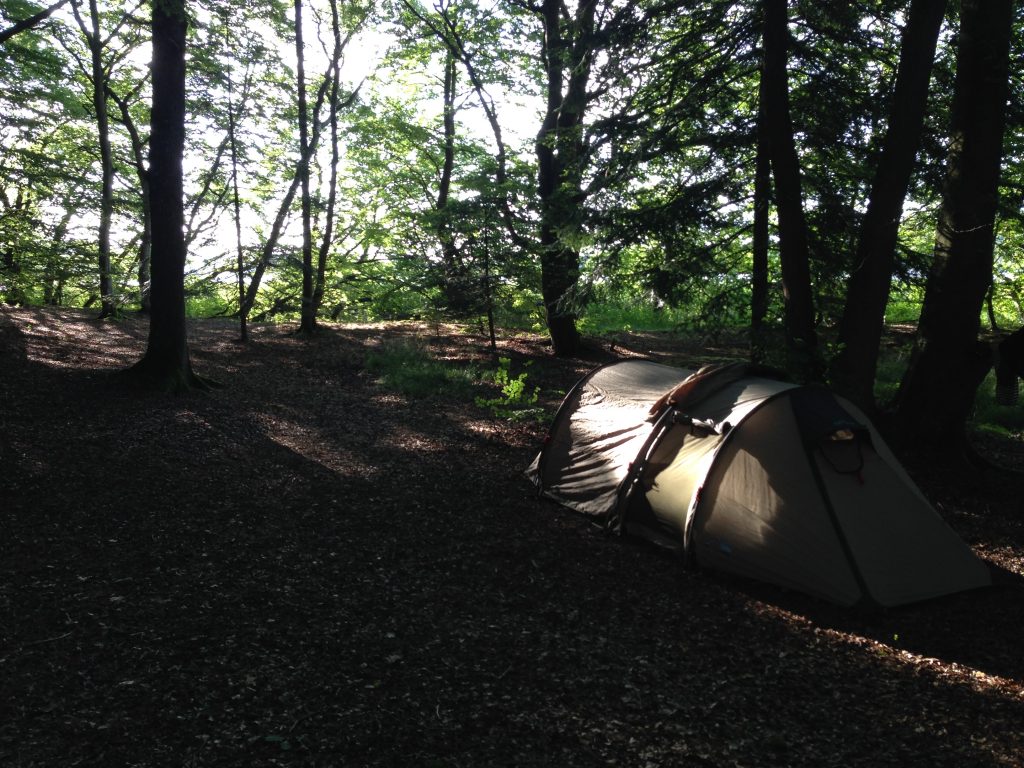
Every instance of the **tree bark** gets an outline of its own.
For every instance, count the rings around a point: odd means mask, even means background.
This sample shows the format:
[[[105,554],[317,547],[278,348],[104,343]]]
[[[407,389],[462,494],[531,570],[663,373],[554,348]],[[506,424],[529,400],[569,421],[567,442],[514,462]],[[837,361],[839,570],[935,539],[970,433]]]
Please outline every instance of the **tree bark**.
[[[148,388],[176,393],[205,384],[192,371],[187,341],[185,311],[184,276],[186,249],[184,234],[183,159],[185,136],[185,59],[187,20],[184,0],[154,0],[152,15],[152,100],[149,173],[153,211],[151,310],[147,348],[143,358],[127,373]]]
[[[100,319],[116,315],[113,291],[110,255],[110,234],[113,211],[113,166],[107,106],[107,79],[102,60],[104,44],[102,38],[97,0],[89,0],[89,24],[79,14],[77,4],[72,5],[76,19],[86,39],[90,54],[91,77],[93,89],[93,107],[96,114],[97,134],[101,165],[101,193],[97,251],[99,278],[99,289],[101,304]]]
[[[457,76],[456,61],[450,49],[446,49],[444,65],[442,129],[443,143],[443,157],[435,207],[436,222],[435,229],[441,251],[442,284],[447,306],[461,312],[473,298],[465,296],[465,287],[460,268],[458,248],[452,231],[449,201],[455,161],[456,111],[455,105]]]
[[[930,76],[939,32],[947,4],[946,0],[913,0],[902,36],[900,59],[891,103],[888,129],[872,186],[852,270],[838,337],[840,348],[831,368],[831,384],[841,393],[869,412],[875,408],[873,391],[885,314],[891,286],[902,206],[908,189],[924,121]]]
[[[108,95],[117,105],[122,117],[121,121],[129,133],[134,163],[139,182],[142,223],[139,251],[138,277],[140,312],[147,315],[150,311],[151,256],[152,246],[152,209],[150,197],[149,177],[144,158],[145,146],[132,117],[127,101],[108,88]]]
[[[239,340],[243,343],[248,342],[247,315],[242,311],[245,301],[245,288],[244,255],[242,243],[240,201],[238,178],[238,151],[235,121],[234,92],[230,65],[225,72],[228,100],[228,130],[231,158],[232,202],[235,233],[236,257],[236,281],[239,304]],[[224,13],[226,48],[231,49],[230,27],[227,22],[227,14]]]
[[[764,0],[764,95],[766,102],[767,134],[774,180],[779,236],[779,249],[785,307],[785,327],[789,369],[800,380],[815,380],[821,373],[815,325],[809,262],[808,232],[803,208],[799,161],[796,149],[790,113],[786,59],[789,39],[787,0]]]
[[[764,362],[767,347],[765,323],[768,306],[768,274],[770,237],[769,214],[771,191],[771,164],[770,160],[766,104],[766,79],[762,74],[759,85],[754,188],[754,213],[752,243],[751,302],[751,359],[755,362]]]
[[[1009,47],[1013,0],[963,0],[946,180],[937,229],[933,263],[928,279],[915,351],[901,385],[896,420],[901,436],[911,444],[946,451],[952,445],[969,454],[965,429],[977,388],[992,364],[990,349],[978,340],[982,307],[992,276],[994,237],[1008,93]]]
[[[313,296],[313,314],[315,318],[322,304],[326,286],[327,261],[333,241],[338,185],[338,169],[340,161],[339,138],[339,107],[341,80],[340,70],[344,44],[342,40],[338,0],[331,0],[332,34],[334,45],[332,57],[332,69],[330,70],[329,119],[331,142],[331,157],[328,196],[325,217],[324,229],[317,257],[317,265]]]
[[[569,356],[579,350],[580,338],[577,328],[573,293],[577,289],[580,271],[578,246],[572,241],[582,233],[584,194],[582,190],[583,120],[588,98],[587,89],[593,56],[596,7],[596,0],[580,0],[574,18],[564,22],[560,0],[544,0],[541,8],[544,30],[543,59],[546,71],[547,111],[536,144],[541,223],[540,232],[542,294],[552,346],[556,355]]]
[[[307,102],[302,21],[302,0],[294,0],[295,26],[295,41],[297,61],[297,81],[298,121],[300,148],[299,171],[301,190],[302,250],[302,289],[300,333],[307,335],[314,333],[316,326],[313,292],[314,287],[312,249],[310,182],[310,156]]]

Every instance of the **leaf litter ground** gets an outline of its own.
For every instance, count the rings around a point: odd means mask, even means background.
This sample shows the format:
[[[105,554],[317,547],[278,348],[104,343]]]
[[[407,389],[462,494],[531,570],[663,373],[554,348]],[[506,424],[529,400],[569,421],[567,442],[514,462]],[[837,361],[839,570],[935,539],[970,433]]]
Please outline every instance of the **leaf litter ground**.
[[[672,556],[637,542],[607,536],[581,518],[537,498],[522,474],[543,438],[543,426],[497,419],[465,398],[408,398],[386,391],[363,368],[364,355],[390,337],[414,335],[452,363],[494,367],[479,335],[415,325],[330,326],[308,341],[284,326],[258,326],[245,347],[227,322],[199,321],[189,327],[195,367],[224,386],[215,392],[169,397],[132,392],[110,375],[137,360],[145,345],[144,321],[97,322],[81,311],[1,309],[0,322],[0,766],[326,765],[330,766],[1024,766],[1024,665],[1020,652],[1024,613],[1024,522],[1016,480],[968,481],[919,467],[912,469],[947,520],[999,574],[997,587],[890,611],[845,611],[772,588],[684,569]],[[726,347],[686,348],[678,339],[630,334],[587,359],[555,360],[537,336],[504,340],[499,353],[528,368],[549,413],[580,374],[610,356],[640,354],[690,363],[737,352]],[[1021,454],[1013,441],[998,446],[1004,457]]]

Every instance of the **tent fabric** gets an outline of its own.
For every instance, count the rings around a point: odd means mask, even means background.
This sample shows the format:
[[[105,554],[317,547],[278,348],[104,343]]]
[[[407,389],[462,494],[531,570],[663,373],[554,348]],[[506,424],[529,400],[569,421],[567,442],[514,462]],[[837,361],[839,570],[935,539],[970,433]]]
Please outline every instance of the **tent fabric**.
[[[677,386],[668,391],[653,404],[649,410],[652,415],[659,412],[666,406],[675,406],[681,408],[691,408],[706,397],[720,390],[729,383],[757,375],[768,378],[784,378],[779,372],[764,366],[742,362],[708,365],[689,375]]]
[[[627,360],[593,370],[564,398],[544,446],[527,472],[544,495],[594,518],[616,531],[645,536],[681,550],[689,562],[798,590],[842,605],[869,602],[889,607],[990,584],[988,569],[941,519],[895,458],[866,416],[850,403],[821,387],[803,387],[772,377],[763,369],[728,366],[694,372],[642,360]]]

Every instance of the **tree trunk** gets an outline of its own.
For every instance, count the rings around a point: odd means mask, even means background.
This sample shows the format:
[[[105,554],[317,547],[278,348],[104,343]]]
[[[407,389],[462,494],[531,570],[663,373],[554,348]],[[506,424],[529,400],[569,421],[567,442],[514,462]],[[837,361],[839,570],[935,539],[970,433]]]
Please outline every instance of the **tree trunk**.
[[[247,314],[243,311],[246,294],[245,286],[244,257],[242,242],[239,183],[238,182],[238,149],[237,145],[234,90],[231,68],[229,64],[225,70],[228,101],[228,131],[231,159],[232,203],[236,251],[236,281],[239,306],[239,342],[244,343],[248,342]],[[228,14],[226,8],[222,12],[222,21],[225,32],[225,45],[227,50],[232,50],[232,44]]]
[[[542,295],[554,352],[560,356],[573,355],[580,346],[573,293],[577,289],[580,271],[578,250],[573,241],[582,231],[584,195],[582,191],[583,119],[588,99],[587,90],[593,54],[596,0],[580,0],[574,17],[567,22],[563,21],[561,3],[557,0],[544,0],[541,9],[544,28],[543,59],[546,70],[547,108],[536,146],[538,161],[538,189],[541,206],[540,246]]]
[[[145,146],[132,117],[127,101],[108,88],[108,96],[116,102],[122,117],[121,122],[129,133],[136,172],[139,180],[142,221],[142,230],[139,249],[138,279],[140,312],[147,315],[150,311],[151,256],[152,246],[152,209],[150,195],[149,177],[144,158]]]
[[[452,230],[449,203],[451,184],[454,171],[456,125],[455,110],[457,74],[455,57],[450,50],[446,50],[444,66],[442,127],[443,145],[443,158],[435,207],[436,220],[435,229],[441,250],[442,284],[446,302],[449,308],[461,312],[474,297],[465,295],[465,282],[461,273],[458,250]]]
[[[982,307],[992,276],[994,237],[1007,101],[1012,0],[963,0],[946,182],[936,235],[934,259],[928,280],[915,351],[899,391],[897,424],[903,438],[914,445],[947,451],[950,446],[959,447],[961,454],[967,453],[966,424],[973,406],[976,390],[992,363],[989,348],[978,340]]]
[[[338,110],[339,112],[341,59],[344,46],[342,40],[338,4],[338,0],[331,0],[332,28],[334,47],[332,58],[333,71],[330,81],[329,108],[329,119],[331,142],[331,159],[329,185],[324,230],[318,253],[313,299],[313,314],[315,318],[322,304],[326,286],[327,262],[333,240],[338,184],[338,169],[340,161]]]
[[[151,274],[152,252],[152,214],[150,204],[148,200],[148,180],[143,193],[143,231],[139,249],[139,262],[137,274],[139,290],[140,313],[145,314],[151,313],[151,284],[152,278]]]
[[[808,233],[803,208],[799,161],[795,145],[790,114],[786,58],[789,38],[787,0],[764,0],[764,92],[768,141],[774,180],[778,219],[780,259],[785,307],[785,326],[789,369],[799,380],[813,380],[820,376],[820,358],[818,354],[809,263]]]
[[[179,392],[204,384],[192,371],[187,342],[185,312],[184,277],[186,250],[184,235],[183,158],[185,135],[185,59],[187,22],[184,0],[158,0],[153,3],[152,20],[153,57],[152,62],[152,104],[149,171],[153,212],[151,311],[147,349],[143,357],[128,373],[146,387],[164,391]]]
[[[301,189],[301,212],[303,239],[302,244],[302,292],[300,330],[302,334],[309,335],[315,331],[316,321],[313,294],[313,275],[310,182],[310,156],[307,103],[302,22],[302,0],[294,0],[295,24],[295,39],[297,62],[297,81],[298,121],[300,148],[299,170]]]
[[[268,236],[262,247],[260,256],[255,266],[252,277],[245,293],[245,298],[239,312],[247,319],[255,302],[262,280],[284,228],[287,217],[300,184],[302,164],[301,159],[296,165],[295,173],[279,207]],[[318,146],[320,135],[320,114],[324,100],[328,94],[329,72],[324,78],[318,91],[312,115],[308,153],[312,156]],[[349,98],[349,102],[355,98],[358,89]]]
[[[242,310],[245,302],[245,284],[244,255],[242,243],[239,187],[238,182],[238,153],[236,136],[233,97],[233,89],[229,71],[227,75],[229,130],[231,150],[232,180],[232,199],[236,246],[236,277],[239,305],[239,338],[242,343],[248,342],[247,320],[246,315]]]
[[[762,74],[759,86],[754,189],[754,214],[752,242],[751,305],[751,359],[755,362],[764,362],[767,348],[765,323],[768,306],[768,274],[770,237],[769,214],[771,191],[771,168],[767,130],[766,95],[766,79]]]
[[[282,233],[287,216],[299,186],[299,177],[298,172],[293,178],[280,205],[266,240],[263,245],[260,257],[256,265],[245,293],[245,297],[240,310],[242,317],[247,318],[253,307],[263,277]]]
[[[89,24],[79,14],[77,4],[73,4],[76,19],[86,39],[90,54],[91,77],[93,89],[93,107],[96,113],[97,137],[100,152],[101,170],[101,193],[97,251],[101,308],[99,319],[116,315],[110,257],[110,234],[113,210],[113,164],[107,107],[107,78],[103,65],[102,57],[104,45],[102,38],[97,0],[89,0]]]
[[[64,252],[65,242],[69,225],[74,214],[73,209],[67,208],[64,213],[55,230],[51,245],[52,253],[47,259],[44,281],[44,304],[51,306],[60,306],[62,302],[62,293],[64,278],[60,255]]]
[[[461,34],[457,20],[451,15],[451,5],[436,4],[434,8],[441,23],[436,23],[419,5],[408,0],[402,0],[403,6],[420,20],[442,43],[450,54],[463,65],[490,127],[495,143],[495,185],[499,195],[501,219],[512,241],[519,248],[530,249],[531,245],[526,237],[519,231],[512,208],[508,186],[507,151],[496,106],[490,95]]]
[[[924,120],[930,76],[938,35],[945,12],[946,0],[913,0],[902,36],[901,54],[890,110],[889,124],[871,191],[858,245],[839,331],[839,351],[831,370],[831,382],[837,390],[868,411],[875,409],[873,390],[885,313],[891,286],[902,206],[908,189]]]

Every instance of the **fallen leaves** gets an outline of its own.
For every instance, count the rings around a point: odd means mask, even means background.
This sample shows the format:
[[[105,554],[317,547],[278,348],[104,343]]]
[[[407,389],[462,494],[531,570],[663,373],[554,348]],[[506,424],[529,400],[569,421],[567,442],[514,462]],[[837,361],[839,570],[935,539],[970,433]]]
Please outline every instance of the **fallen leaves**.
[[[328,329],[309,342],[278,328],[255,326],[251,346],[239,347],[227,325],[197,323],[192,334],[197,368],[227,385],[216,393],[165,399],[118,391],[100,374],[136,360],[146,335],[137,320],[104,331],[76,312],[2,310],[0,337],[27,350],[7,357],[0,385],[0,682],[0,763],[11,766],[74,765],[731,766],[1019,765],[1024,754],[1020,592],[1012,586],[895,611],[859,615],[759,585],[684,570],[672,557],[644,544],[607,536],[536,496],[521,475],[543,436],[540,426],[495,420],[469,403],[437,398],[416,402],[382,391],[358,370],[364,342],[383,333],[413,333],[407,326]],[[1019,573],[1024,537],[1014,515],[996,499],[948,494],[949,518],[991,560]],[[538,361],[530,368],[549,410],[592,360],[552,360],[535,337],[503,341],[503,354]],[[430,343],[449,360],[480,363],[483,353],[471,337],[450,335]]]

